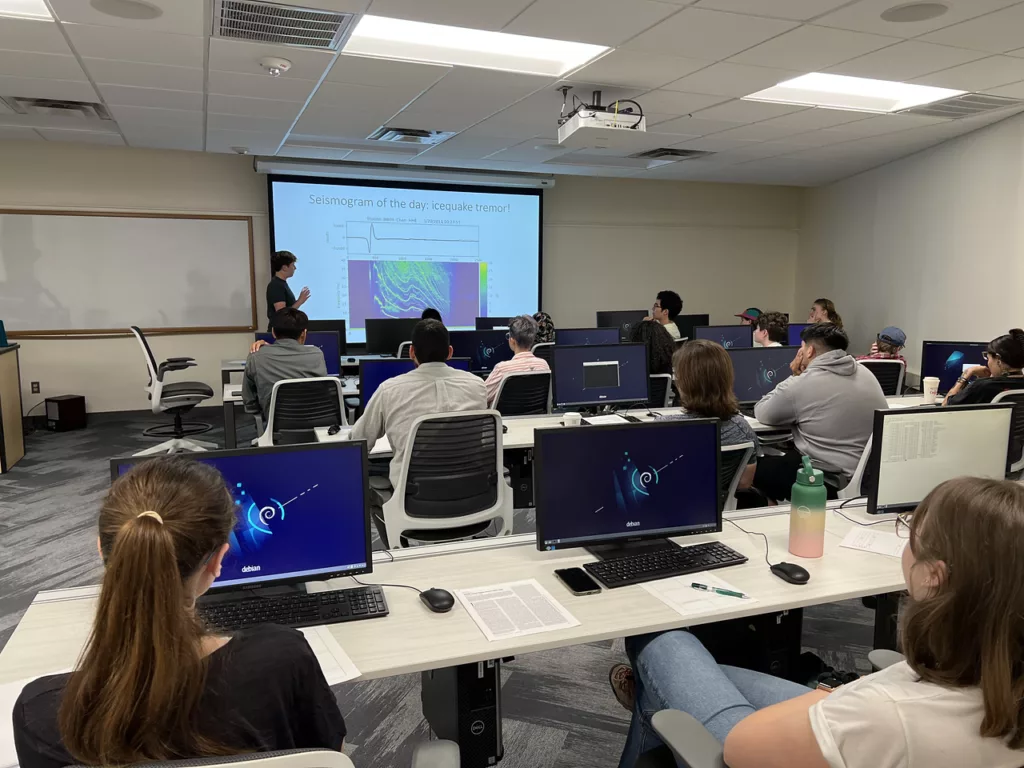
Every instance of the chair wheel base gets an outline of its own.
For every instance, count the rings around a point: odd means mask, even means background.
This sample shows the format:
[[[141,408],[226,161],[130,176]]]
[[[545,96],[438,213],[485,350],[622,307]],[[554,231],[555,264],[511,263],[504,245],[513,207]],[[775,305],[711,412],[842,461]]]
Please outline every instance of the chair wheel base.
[[[208,450],[215,450],[221,447],[213,442],[192,440],[183,438],[175,438],[135,453],[134,456],[140,456],[166,454],[170,454],[180,452],[204,452]]]
[[[179,426],[178,424],[168,425],[159,425],[148,428],[142,433],[144,437],[169,438],[182,438],[202,434],[209,431],[213,428],[211,424],[200,422],[182,422]]]

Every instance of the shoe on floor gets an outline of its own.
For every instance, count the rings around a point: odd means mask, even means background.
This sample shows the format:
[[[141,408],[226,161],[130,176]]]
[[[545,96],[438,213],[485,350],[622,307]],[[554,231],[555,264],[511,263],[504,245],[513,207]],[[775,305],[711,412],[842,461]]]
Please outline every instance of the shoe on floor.
[[[628,711],[632,713],[635,702],[635,680],[632,668],[627,664],[616,664],[609,670],[609,682],[615,697],[619,704]]]

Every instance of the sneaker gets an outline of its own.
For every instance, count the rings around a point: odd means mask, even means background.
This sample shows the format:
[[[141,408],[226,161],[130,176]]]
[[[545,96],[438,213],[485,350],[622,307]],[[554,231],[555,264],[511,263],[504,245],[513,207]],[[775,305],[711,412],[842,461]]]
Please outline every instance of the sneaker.
[[[616,664],[609,670],[609,682],[618,703],[629,712],[633,711],[635,703],[635,681],[633,669],[627,664]]]

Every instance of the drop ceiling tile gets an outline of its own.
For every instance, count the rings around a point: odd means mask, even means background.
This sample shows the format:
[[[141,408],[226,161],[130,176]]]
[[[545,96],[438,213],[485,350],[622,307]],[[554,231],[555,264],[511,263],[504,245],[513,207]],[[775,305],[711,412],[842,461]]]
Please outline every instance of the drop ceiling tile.
[[[407,89],[364,86],[345,83],[324,82],[319,87],[310,102],[310,106],[336,108],[363,109],[373,111],[387,111],[391,114],[398,112],[417,97],[421,91]]]
[[[751,101],[734,100],[696,112],[695,117],[700,119],[721,120],[739,123],[751,123],[809,109],[806,106],[768,103]]]
[[[904,38],[912,38],[1014,4],[1020,0],[943,0],[944,4],[950,8],[948,12],[932,20],[909,23],[889,23],[880,17],[885,10],[902,3],[895,0],[861,0],[848,6],[839,9],[815,20],[815,24],[852,30],[887,35]]]
[[[269,133],[286,134],[299,114],[296,108],[290,117],[246,116],[216,113],[210,113],[207,118],[207,130],[230,131],[250,131],[271,134]]]
[[[785,137],[785,142],[795,144],[806,147],[821,147],[851,141],[854,137],[840,132],[821,129],[793,135]]]
[[[754,123],[746,125],[742,125],[714,134],[715,139],[732,139],[746,141],[770,141],[793,135],[794,131],[783,126],[773,126],[766,123]]]
[[[1007,55],[1018,57],[1024,57],[1024,48],[1021,48],[1006,52],[1006,56]]]
[[[720,62],[664,86],[667,90],[736,97],[746,96],[803,74],[799,71],[757,67],[725,62]]]
[[[702,119],[695,117],[683,116],[669,121],[658,123],[656,127],[657,132],[663,134],[679,134],[700,137],[737,127],[742,124],[728,121]]]
[[[872,116],[868,113],[822,108],[812,108],[764,121],[766,124],[789,129],[794,133],[833,127],[865,119]]]
[[[477,29],[500,30],[511,21],[530,4],[533,0],[373,0],[367,12],[373,15],[400,18],[439,24],[444,24]]]
[[[352,110],[318,109],[306,108],[290,134],[290,139],[296,139],[301,136],[317,138],[356,139],[363,140],[385,122],[386,118]]]
[[[974,91],[986,90],[1024,80],[1024,59],[1004,56],[993,56],[937,72],[915,79],[914,82],[961,90]]]
[[[81,0],[50,0],[51,7],[58,19],[63,22],[90,24],[130,29],[203,36],[207,22],[203,0],[146,0],[147,4],[158,7],[162,12],[158,18],[144,20],[120,18],[103,13],[95,9],[92,4]]]
[[[64,24],[63,28],[67,33],[76,52],[82,57],[186,67],[203,68],[205,39],[200,35],[168,34],[139,29],[127,33],[116,28],[82,24]]]
[[[743,64],[798,70],[805,72],[818,71],[824,68],[893,44],[899,41],[895,38],[809,25],[805,25],[734,56],[730,61]]]
[[[374,87],[399,87],[408,90],[422,91],[453,70],[452,66],[386,59],[346,54],[340,54],[326,77],[326,82],[341,82]]]
[[[542,163],[552,158],[569,151],[555,144],[540,139],[532,138],[490,155],[489,159],[506,162],[537,163]]]
[[[3,18],[0,22],[0,50],[11,50],[70,55],[71,51],[58,26],[51,21],[8,18]]]
[[[244,117],[293,120],[302,108],[302,104],[298,102],[209,94],[207,101],[207,113],[212,114],[220,114]]]
[[[88,58],[83,60],[83,64],[94,81],[98,84],[108,84],[172,90],[193,91],[202,92],[204,75],[202,68],[177,67],[171,66]]]
[[[285,131],[265,132],[238,130],[227,131],[223,130],[207,129],[206,152],[235,153],[235,147],[244,147],[248,154],[259,155],[274,155],[285,138]]]
[[[201,151],[204,145],[204,138],[202,129],[185,129],[149,125],[145,126],[122,126],[122,131],[130,147],[137,147]]]
[[[826,71],[839,74],[876,79],[905,81],[982,58],[986,54],[970,50],[909,40],[873,52],[830,67]]]
[[[769,3],[765,0],[700,0],[700,7],[710,9],[799,21],[806,21],[835,9],[850,0],[773,0]]]
[[[163,126],[169,128],[179,127],[195,129],[202,129],[204,115],[202,111],[126,106],[115,106],[111,105],[109,110],[118,124],[128,124],[141,128],[147,125]]]
[[[252,75],[215,71],[210,71],[208,79],[207,93],[262,99],[299,102],[304,103],[316,87],[316,81],[296,79],[283,75],[277,78],[264,75]]]
[[[1024,99],[1024,81],[1014,83],[996,88],[987,89],[986,92],[993,95],[1008,97],[1009,98]]]
[[[682,56],[711,61],[717,61],[756,45],[796,27],[797,23],[727,13],[697,8],[687,8],[629,41],[625,47],[636,50]]]
[[[78,81],[85,81],[86,77],[81,67],[73,56],[0,50],[0,71],[11,76]],[[4,20],[0,19],[0,25]]]
[[[674,149],[691,149],[695,150],[719,153],[753,145],[756,146],[757,142],[746,141],[715,136],[710,136],[686,141],[671,145]]]
[[[96,94],[90,83],[83,81],[50,80],[38,78],[17,77],[6,75],[0,75],[0,94],[28,98],[42,98],[62,100],[98,101]]]
[[[929,33],[921,38],[925,41],[994,53],[1001,53],[1019,48],[1021,41],[1021,31],[1024,27],[1024,5],[1016,5]]]
[[[291,68],[280,77],[301,80],[319,80],[328,66],[332,63],[336,55],[334,52],[300,48],[295,46],[273,45],[211,37],[209,53],[209,70],[264,76],[268,76],[259,63],[260,59],[267,57],[283,58],[291,61]]]
[[[617,49],[571,75],[574,80],[580,79],[613,85],[655,88],[708,66],[711,62],[659,54],[653,54],[622,49]]]
[[[309,146],[287,144],[279,150],[277,157],[292,157],[316,159],[324,159],[337,160],[344,159],[354,150],[348,149],[334,149],[325,147]]]
[[[105,102],[109,105],[118,105],[201,111],[203,107],[203,96],[201,92],[170,90],[130,86],[110,85],[99,85],[98,88]]]
[[[941,119],[918,115],[904,114],[892,114],[875,116],[829,129],[823,129],[822,133],[833,134],[837,136],[844,136],[848,139],[861,138],[902,131],[947,122]]]
[[[716,104],[726,101],[726,97],[666,90],[654,90],[639,96],[636,100],[640,103],[646,114],[664,115],[666,120],[670,116],[686,115]],[[653,124],[649,117],[648,123]]]
[[[679,11],[680,7],[650,0],[631,0],[627,5],[618,0],[537,0],[504,28],[505,32],[530,36],[616,46]]]
[[[31,128],[14,127],[0,126],[0,140],[42,140],[42,137]]]
[[[81,143],[100,144],[114,146],[124,146],[124,142],[121,136],[117,133],[83,131],[41,128],[36,130],[48,141]]]
[[[518,143],[521,139],[509,137],[496,137],[473,135],[469,131],[457,135],[438,145],[425,148],[420,157],[429,163],[432,158],[456,157],[474,159],[480,159]]]

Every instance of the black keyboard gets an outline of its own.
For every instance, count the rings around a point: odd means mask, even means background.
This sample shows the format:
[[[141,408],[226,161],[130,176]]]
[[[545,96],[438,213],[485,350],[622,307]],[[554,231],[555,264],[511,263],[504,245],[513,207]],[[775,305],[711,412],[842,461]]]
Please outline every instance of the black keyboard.
[[[622,417],[627,421],[633,423],[642,423],[641,419],[635,416],[628,414],[622,414]]]
[[[668,548],[656,551],[584,564],[586,570],[609,589],[681,575],[722,568],[747,562],[748,558],[725,545],[717,542],[711,542],[682,547]]]
[[[382,588],[374,586],[310,593],[296,593],[264,597],[239,593],[239,597],[214,595],[199,601],[198,610],[201,617],[214,629],[233,630],[259,624],[272,623],[296,628],[382,617],[389,613]]]
[[[754,410],[757,403],[741,403],[739,406],[739,410],[742,415],[751,417],[752,419],[754,416]]]

